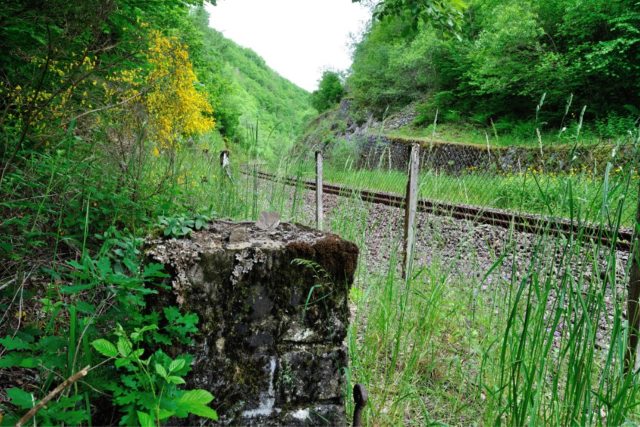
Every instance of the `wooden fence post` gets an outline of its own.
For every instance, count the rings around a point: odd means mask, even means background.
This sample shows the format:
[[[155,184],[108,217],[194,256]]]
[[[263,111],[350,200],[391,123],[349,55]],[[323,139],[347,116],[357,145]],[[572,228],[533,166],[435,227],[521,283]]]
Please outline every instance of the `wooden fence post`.
[[[402,274],[404,279],[410,271],[412,266],[413,254],[415,243],[415,219],[417,207],[418,191],[419,159],[420,146],[416,143],[412,143],[409,161],[407,189],[405,205],[404,243],[404,254]]]
[[[315,151],[316,165],[316,224],[318,230],[323,230],[323,157],[321,151]]]
[[[626,373],[632,373],[635,371],[638,343],[638,336],[640,329],[640,308],[639,304],[640,294],[640,240],[638,234],[640,231],[640,190],[636,215],[635,230],[631,244],[631,267],[628,287],[627,308],[627,317],[629,325],[629,331],[625,363]]]

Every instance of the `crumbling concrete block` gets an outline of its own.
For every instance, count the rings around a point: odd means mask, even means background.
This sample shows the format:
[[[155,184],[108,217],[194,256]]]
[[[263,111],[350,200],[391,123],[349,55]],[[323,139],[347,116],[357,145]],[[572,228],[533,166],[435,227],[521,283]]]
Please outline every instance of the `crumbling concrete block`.
[[[336,236],[298,225],[284,223],[267,230],[254,224],[217,221],[187,238],[177,239],[158,238],[148,241],[146,253],[153,261],[163,263],[172,274],[171,291],[160,297],[159,304],[178,303],[184,310],[198,314],[200,334],[192,348],[184,349],[195,356],[192,372],[187,380],[190,386],[209,390],[215,397],[214,405],[223,423],[249,425],[345,425],[343,368],[347,366],[347,354],[344,342],[349,322],[347,300],[357,263],[358,247]]]

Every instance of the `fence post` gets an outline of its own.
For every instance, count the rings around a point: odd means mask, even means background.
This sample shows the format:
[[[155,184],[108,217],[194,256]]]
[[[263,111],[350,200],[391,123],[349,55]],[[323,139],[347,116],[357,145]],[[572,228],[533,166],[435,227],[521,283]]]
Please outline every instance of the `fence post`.
[[[419,159],[420,146],[416,143],[412,143],[409,161],[407,189],[405,205],[404,243],[404,254],[402,274],[404,279],[411,270],[415,240],[415,219],[417,207],[418,191]]]
[[[638,342],[638,334],[640,330],[640,308],[639,304],[640,294],[640,240],[638,234],[640,231],[640,190],[639,193],[638,204],[636,214],[636,220],[634,226],[635,230],[631,244],[631,264],[630,277],[628,286],[627,309],[627,317],[629,324],[629,331],[627,347],[627,351],[625,359],[625,367],[627,373],[633,373],[635,370]]]
[[[315,151],[316,165],[316,224],[318,230],[323,230],[323,157],[321,151]]]

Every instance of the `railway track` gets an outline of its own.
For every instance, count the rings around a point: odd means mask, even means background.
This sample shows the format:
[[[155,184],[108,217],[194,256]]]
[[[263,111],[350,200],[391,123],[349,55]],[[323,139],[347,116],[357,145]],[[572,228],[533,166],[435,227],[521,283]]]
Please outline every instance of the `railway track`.
[[[618,250],[630,252],[633,235],[633,231],[627,228],[613,229],[608,227],[582,223],[578,223],[569,220],[538,215],[519,213],[498,209],[459,204],[455,204],[425,199],[418,199],[418,211],[444,216],[448,216],[458,219],[507,228],[513,227],[517,231],[532,233],[544,232],[557,236],[573,237],[580,240],[597,242],[609,246],[614,245]],[[323,192],[330,194],[347,197],[358,196],[365,202],[376,203],[401,208],[405,207],[405,197],[400,195],[354,188],[338,185],[323,183]],[[257,178],[278,182],[294,186],[301,185],[308,190],[316,190],[316,182],[289,177],[279,177],[273,174],[260,171],[256,171]],[[242,173],[249,175],[254,174],[243,169]]]

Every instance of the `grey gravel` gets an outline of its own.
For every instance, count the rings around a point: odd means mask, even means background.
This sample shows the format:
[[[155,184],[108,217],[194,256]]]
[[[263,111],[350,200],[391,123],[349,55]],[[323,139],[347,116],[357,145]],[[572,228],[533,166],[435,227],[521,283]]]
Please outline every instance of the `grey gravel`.
[[[416,243],[414,268],[431,267],[435,266],[448,276],[450,284],[472,287],[478,292],[488,293],[483,301],[490,301],[497,289],[511,290],[527,277],[527,272],[535,271],[539,283],[547,283],[552,288],[546,301],[549,313],[554,312],[563,276],[574,281],[573,290],[582,289],[583,296],[589,291],[591,283],[598,290],[604,283],[604,275],[614,273],[616,286],[607,285],[603,299],[608,309],[599,316],[595,343],[602,348],[607,348],[616,303],[625,308],[627,273],[629,253],[624,251],[615,251],[615,266],[607,263],[609,248],[594,244],[569,242],[564,237],[554,238],[535,235],[470,221],[418,212],[416,219]],[[404,210],[379,204],[365,203],[357,199],[325,194],[323,199],[326,230],[338,233],[358,244],[361,250],[360,265],[367,273],[386,273],[391,259],[395,253],[396,268],[400,269]],[[303,190],[304,196],[303,211],[294,218],[304,224],[313,226],[315,221],[315,192]],[[558,340],[565,335],[567,325],[561,322],[556,331]],[[269,181],[261,181],[260,188],[269,188],[274,184]]]

